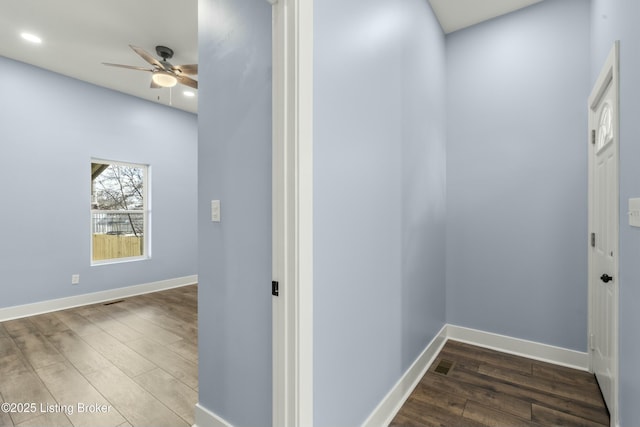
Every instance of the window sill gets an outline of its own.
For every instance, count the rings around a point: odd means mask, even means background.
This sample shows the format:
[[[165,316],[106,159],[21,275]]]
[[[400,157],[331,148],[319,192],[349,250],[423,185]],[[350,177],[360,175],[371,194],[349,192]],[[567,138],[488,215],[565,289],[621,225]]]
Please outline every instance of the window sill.
[[[99,266],[117,264],[132,262],[149,260],[152,258],[149,256],[138,256],[136,257],[117,258],[95,261],[91,260],[91,266]]]

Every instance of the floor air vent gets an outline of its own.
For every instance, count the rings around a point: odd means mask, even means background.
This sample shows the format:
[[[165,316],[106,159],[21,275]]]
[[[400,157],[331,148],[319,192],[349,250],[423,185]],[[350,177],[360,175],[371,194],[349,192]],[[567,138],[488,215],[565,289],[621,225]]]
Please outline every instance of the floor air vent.
[[[119,300],[115,301],[109,302],[103,304],[104,306],[111,305],[119,303],[124,302],[124,300]]]
[[[442,359],[435,368],[435,372],[443,375],[447,375],[452,367],[454,362]]]

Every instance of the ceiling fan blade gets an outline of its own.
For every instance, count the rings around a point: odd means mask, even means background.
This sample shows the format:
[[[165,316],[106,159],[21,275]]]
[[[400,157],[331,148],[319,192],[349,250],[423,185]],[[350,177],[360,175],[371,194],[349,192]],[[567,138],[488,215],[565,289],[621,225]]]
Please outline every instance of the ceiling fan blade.
[[[172,67],[172,70],[185,74],[192,75],[197,75],[198,73],[198,64],[187,64],[185,65],[177,65]]]
[[[102,64],[105,65],[110,66],[123,68],[136,70],[152,72],[155,70],[142,67],[133,66],[120,64],[108,63],[103,62]]]
[[[180,83],[193,88],[196,89],[198,88],[198,81],[186,76],[178,75],[176,75],[176,77]]]
[[[146,51],[143,49],[139,47],[131,45],[129,45],[134,51],[146,61],[150,64],[158,67],[161,69],[166,70],[165,66]]]

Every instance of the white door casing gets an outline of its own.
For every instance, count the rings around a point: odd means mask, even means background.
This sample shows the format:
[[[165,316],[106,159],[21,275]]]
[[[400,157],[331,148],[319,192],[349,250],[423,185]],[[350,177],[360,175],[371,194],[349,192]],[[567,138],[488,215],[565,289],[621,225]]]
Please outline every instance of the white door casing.
[[[611,426],[617,425],[618,409],[618,301],[619,282],[618,277],[619,196],[618,156],[619,144],[619,94],[618,67],[619,43],[616,42],[609,55],[589,98],[589,224],[590,232],[589,263],[589,342],[591,361],[590,366],[597,379],[611,415]]]
[[[313,58],[313,0],[268,0],[272,5],[272,99],[273,124],[272,193],[272,279],[278,282],[278,295],[272,297],[273,359],[273,409],[272,426],[280,427],[313,426],[313,420],[313,249],[313,160],[312,156]]]

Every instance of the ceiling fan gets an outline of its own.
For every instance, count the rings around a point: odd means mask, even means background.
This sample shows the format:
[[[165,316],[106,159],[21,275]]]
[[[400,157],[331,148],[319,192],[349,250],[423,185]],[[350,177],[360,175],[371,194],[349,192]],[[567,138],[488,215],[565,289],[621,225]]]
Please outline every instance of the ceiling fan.
[[[198,64],[177,65],[173,65],[167,60],[173,57],[173,50],[165,46],[156,46],[156,52],[162,60],[158,60],[142,48],[133,45],[129,45],[133,50],[147,62],[154,67],[151,69],[142,67],[118,64],[108,63],[103,62],[104,65],[150,72],[152,73],[150,87],[155,88],[172,87],[179,83],[190,87],[196,89],[198,88],[198,81],[187,76],[188,75],[198,75]]]

